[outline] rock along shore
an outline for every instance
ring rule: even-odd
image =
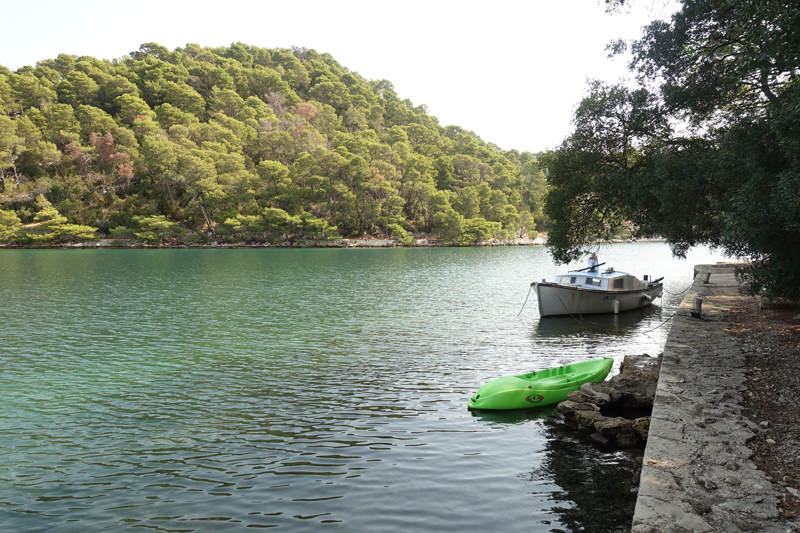
[[[434,238],[419,238],[411,244],[405,244],[396,239],[358,238],[346,238],[329,241],[286,241],[278,243],[254,242],[226,242],[218,239],[205,242],[188,243],[176,240],[154,244],[128,239],[119,239],[104,238],[96,240],[70,243],[45,244],[37,245],[0,244],[0,249],[106,249],[121,248],[156,249],[239,249],[282,248],[379,248],[452,247],[456,245],[439,242]],[[543,246],[547,244],[546,235],[535,238],[494,239],[477,242],[468,246],[473,247],[514,246]],[[615,240],[602,242],[667,242],[662,238],[641,238],[634,241]]]
[[[639,447],[643,448],[648,436],[650,420],[660,371],[661,357],[655,358],[645,354],[640,355],[626,355],[620,366],[620,373],[613,376],[610,380],[597,383],[586,383],[578,390],[568,394],[565,401],[558,404],[557,408],[568,424],[589,435],[590,440],[606,448],[628,448]]]
[[[631,533],[659,533],[764,531],[778,533],[798,531],[798,523],[788,521],[781,516],[779,507],[786,495],[752,460],[753,453],[747,443],[759,433],[759,426],[744,415],[746,375],[745,355],[733,335],[726,331],[730,323],[729,314],[738,295],[738,284],[734,276],[735,265],[697,265],[694,284],[680,306],[665,345],[643,461],[639,490]],[[699,318],[691,316],[697,299],[703,300]],[[707,283],[703,272],[710,272]]]
[[[104,238],[99,240],[70,243],[46,244],[33,246],[27,245],[0,245],[0,248],[18,249],[23,248],[89,249],[118,248],[177,249],[215,249],[238,248],[244,249],[259,248],[374,248],[423,247],[450,247],[454,245],[441,243],[433,239],[419,239],[411,244],[405,244],[395,239],[350,239],[346,238],[329,241],[286,241],[278,243],[256,242],[228,242],[220,240],[211,240],[207,242],[195,242],[189,243],[178,241],[166,241],[159,244],[149,244],[143,241],[138,241],[131,239],[116,239]],[[546,238],[539,237],[535,239],[522,238],[503,240],[496,239],[485,241],[480,241],[470,246],[541,246],[546,244]]]

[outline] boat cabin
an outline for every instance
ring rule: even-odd
[[[555,283],[562,285],[572,286],[589,289],[609,291],[620,291],[639,290],[648,287],[634,276],[623,272],[614,271],[613,267],[608,269],[601,273],[589,272],[572,272],[557,276]]]

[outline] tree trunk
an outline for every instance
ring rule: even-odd
[[[209,231],[213,231],[213,228],[212,223],[210,219],[204,206],[203,198],[201,194],[200,196],[197,200],[206,222]]]
[[[174,204],[174,201],[168,181],[168,180],[162,178],[162,186],[164,193],[164,195],[165,199],[169,199],[170,203]]]

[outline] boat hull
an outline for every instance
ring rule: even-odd
[[[564,401],[569,393],[579,389],[585,383],[593,383],[603,381],[609,373],[613,365],[613,358],[602,358],[514,376],[507,376],[496,379],[482,386],[468,401],[468,409],[499,410],[520,409],[550,405]]]
[[[643,289],[624,291],[593,290],[588,288],[564,285],[547,282],[535,282],[535,288],[537,296],[540,317],[578,316],[594,314],[617,313],[645,307],[651,304],[654,299],[662,296],[663,284],[657,283]]]

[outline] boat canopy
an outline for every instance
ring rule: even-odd
[[[562,285],[581,287],[589,289],[609,291],[624,291],[645,289],[648,286],[634,276],[624,272],[615,271],[612,267],[601,273],[589,272],[572,272],[557,276],[555,283]]]

